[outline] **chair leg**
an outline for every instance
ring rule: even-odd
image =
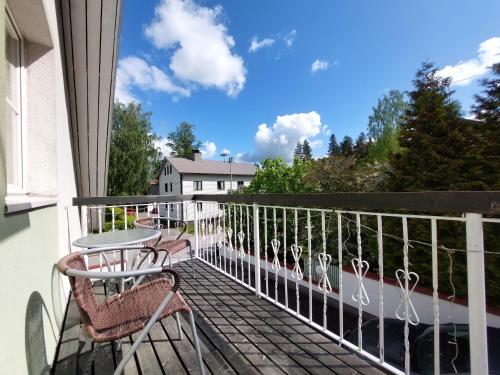
[[[195,267],[194,262],[193,253],[191,245],[188,248],[189,253],[190,255],[190,259],[192,271],[193,279],[195,278]]]
[[[180,340],[183,340],[183,334],[180,319],[180,314],[178,311],[176,314],[175,312],[175,317]]]
[[[189,312],[189,313],[192,332],[193,334],[193,339],[195,347],[197,357],[198,365],[200,372],[201,375],[205,375],[205,369],[203,364],[200,346],[196,328],[195,323],[194,316],[192,311]]]

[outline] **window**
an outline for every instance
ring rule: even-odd
[[[6,33],[5,46],[6,68],[6,131],[4,143],[6,154],[6,167],[8,192],[21,192],[24,186],[23,175],[23,156],[22,99],[22,94],[21,90],[22,86],[22,74],[23,54],[22,56],[23,43],[22,39],[15,26],[15,25],[8,11],[6,17]]]
[[[203,186],[202,181],[193,181],[193,190],[198,191],[203,190]]]
[[[217,190],[224,190],[225,188],[225,181],[217,181]]]
[[[202,211],[203,209],[203,203],[201,202],[197,202],[197,209],[198,211]]]
[[[170,191],[168,189],[168,183],[165,183],[165,192],[166,192]]]
[[[172,182],[170,182],[170,192],[174,191],[173,190],[172,186]]]
[[[244,186],[244,181],[238,181],[237,183],[237,187],[239,188],[243,188]]]
[[[165,177],[167,174],[167,172],[168,166],[165,166],[164,173]]]
[[[170,165],[169,168],[169,174],[172,174],[172,165]]]

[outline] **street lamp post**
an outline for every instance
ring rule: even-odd
[[[231,195],[232,191],[232,182],[233,184],[232,177],[232,166],[233,158],[231,157],[229,157],[228,162],[229,162],[230,180],[230,187],[229,192]],[[229,152],[224,152],[219,155],[224,158],[224,162],[225,164],[226,160],[225,158],[229,155]]]

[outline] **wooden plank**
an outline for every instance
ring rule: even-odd
[[[130,337],[126,337],[121,339],[121,349],[119,352],[117,349],[117,344],[114,345],[114,351],[117,365],[119,364],[123,356],[123,354],[130,350],[132,343]],[[135,354],[127,363],[123,371],[123,375],[140,375],[139,369],[137,366],[137,357]]]
[[[76,113],[75,82],[73,67],[72,31],[70,11],[70,5],[69,1],[63,1],[59,3],[61,7],[60,9],[62,22],[62,27],[64,42],[64,54],[66,66],[65,67],[67,90],[68,90],[69,108],[70,133],[72,139],[73,161],[77,183],[77,189],[80,193],[82,188],[81,181],[79,148],[78,127]]]
[[[113,373],[115,368],[113,348],[112,343],[104,343],[99,345],[95,354],[94,367],[94,375],[104,375]],[[97,281],[99,282],[94,283],[94,290],[96,297],[97,303],[102,304],[106,299],[106,289],[101,281]]]
[[[107,181],[109,162],[109,157],[111,141],[111,131],[113,111],[112,108],[113,107],[115,90],[116,82],[117,62],[118,58],[118,45],[121,25],[123,2],[122,0],[116,0],[115,21],[113,48],[112,47],[113,54],[112,58],[113,62],[112,71],[109,100],[108,121],[108,131],[106,139],[106,153],[104,157],[105,161],[105,168],[104,173],[100,175],[103,177],[104,187],[104,194],[108,193],[107,192]]]
[[[162,374],[162,370],[160,365],[157,359],[151,343],[148,336],[142,342],[137,348],[136,353],[138,364],[140,368],[141,373],[146,374]],[[140,332],[132,335],[132,342],[135,342]]]
[[[242,356],[235,346],[223,335],[214,330],[205,319],[196,319],[199,330],[209,337],[214,346],[218,348],[224,358],[238,374],[259,374],[256,368],[250,363],[246,357]]]
[[[196,353],[194,348],[190,341],[186,339],[182,340],[179,340],[178,331],[174,316],[170,316],[162,320],[161,324],[164,331],[178,354],[180,359],[189,373],[197,373],[198,365],[196,357]],[[203,364],[207,373],[209,373],[209,371],[206,365],[207,364]]]
[[[236,374],[217,347],[212,343],[210,339],[201,328],[197,326],[197,332],[200,344],[200,348],[204,362],[209,369],[214,374]],[[181,319],[184,334],[194,347],[192,331],[191,332],[190,325],[186,319]],[[194,320],[198,322],[200,318],[199,317]]]
[[[86,2],[78,0],[69,0],[72,26],[72,38],[73,64],[75,79],[75,84],[76,106],[79,143],[80,167],[82,186],[82,192],[84,196],[90,196],[89,183],[89,154],[88,149],[89,145],[88,130],[87,103],[87,45]]]
[[[90,141],[89,144],[89,172],[89,186],[90,196],[94,196],[98,194],[97,187],[97,176],[99,172],[97,167],[98,147],[99,138],[98,136],[99,120],[100,68],[101,36],[101,18],[102,0],[87,0],[87,9],[86,13],[87,33],[87,100],[88,132]]]
[[[72,294],[71,294],[69,303],[67,309],[65,320],[63,326],[63,333],[62,333],[60,345],[57,357],[55,360],[56,365],[54,372],[55,375],[59,375],[72,374],[76,373],[77,363],[77,354],[79,346],[80,324],[80,314],[77,306],[74,302]]]
[[[167,374],[177,375],[186,374],[186,372],[176,352],[169,339],[166,335],[160,323],[155,324],[150,332],[150,339],[162,367]]]
[[[116,55],[116,47],[115,43],[117,22],[116,15],[118,5],[116,0],[102,1],[101,34],[100,57],[100,75],[98,113],[99,122],[98,126],[97,147],[98,151],[97,164],[98,175],[97,188],[97,195],[106,195],[105,184],[105,180],[107,156],[111,124],[109,115],[112,111],[113,102],[110,98],[113,96],[112,83],[114,64],[114,59]]]

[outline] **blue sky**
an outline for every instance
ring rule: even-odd
[[[368,117],[378,98],[390,89],[408,90],[417,69],[424,60],[432,61],[459,82],[454,85],[455,96],[461,103],[467,116],[475,93],[479,92],[478,78],[484,77],[487,65],[500,60],[500,4],[499,0],[463,1],[452,0],[386,1],[312,1],[270,0],[234,1],[168,0],[142,1],[124,0],[116,97],[122,102],[139,101],[147,111],[151,111],[154,131],[163,138],[183,120],[195,124],[196,134],[204,144],[205,157],[217,158],[224,148],[240,160],[255,161],[267,156],[281,155],[288,159],[297,141],[306,138],[312,143],[314,156],[325,155],[330,132],[334,132],[339,140],[345,135],[355,137],[366,128]],[[473,75],[478,77],[471,80],[463,79]]]

